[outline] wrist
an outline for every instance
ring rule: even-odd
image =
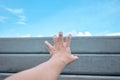
[[[68,56],[64,56],[59,54],[55,54],[51,57],[50,61],[54,62],[55,63],[65,67],[66,66],[70,63],[69,62],[70,58]]]

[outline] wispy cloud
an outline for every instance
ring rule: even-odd
[[[4,9],[16,16],[17,16],[18,19],[16,23],[17,24],[25,25],[26,23],[26,16],[24,14],[24,9],[21,8],[15,9],[7,7],[4,7]]]
[[[5,16],[0,16],[0,21],[1,23],[5,22],[6,18]]]
[[[19,16],[18,15],[19,19],[17,23],[18,24],[24,24],[22,25],[26,24],[26,17],[24,16]]]
[[[10,12],[14,14],[23,14],[24,10],[22,8],[20,9],[14,9],[6,7],[5,9]]]

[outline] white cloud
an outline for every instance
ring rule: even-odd
[[[6,18],[5,16],[0,16],[0,22],[5,22]]]
[[[18,17],[18,21],[15,23],[19,24],[24,25],[26,24],[26,16],[24,16],[24,9],[21,8],[17,9],[10,8],[6,7],[4,7],[4,9],[16,16]]]
[[[82,32],[78,32],[77,36],[91,36],[93,35],[89,32],[84,32],[84,33]]]
[[[17,23],[18,24],[24,24],[22,25],[26,24],[26,17],[24,16],[19,16],[18,15],[19,19]]]
[[[92,34],[91,33],[86,31],[87,32],[78,32],[73,30],[73,31],[67,33],[66,35],[71,34],[73,36],[92,36]]]
[[[17,24],[20,24],[25,25],[26,23],[22,21],[18,21]]]
[[[37,37],[43,37],[43,35],[37,35]]]
[[[111,33],[105,35],[107,36],[120,36],[120,32],[116,33]]]
[[[6,10],[14,14],[23,14],[23,12],[24,12],[22,8],[20,9],[15,9],[9,8],[5,8]]]

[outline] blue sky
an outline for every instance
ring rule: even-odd
[[[52,36],[57,33],[62,31],[62,32],[66,35],[70,33],[74,36],[97,36],[116,35],[120,35],[120,0],[0,0],[0,37],[37,37]]]

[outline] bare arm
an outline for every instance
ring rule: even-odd
[[[73,56],[71,53],[70,48],[71,35],[69,35],[66,39],[66,41],[63,40],[63,36],[61,32],[60,31],[59,36],[60,37],[54,36],[53,41],[54,39],[54,45],[52,45],[47,41],[45,41],[45,43],[47,46],[49,50],[51,57],[49,60],[33,68],[17,73],[5,79],[6,80],[57,80],[60,74],[64,68],[66,66],[70,63],[78,59],[78,57],[77,56]]]

